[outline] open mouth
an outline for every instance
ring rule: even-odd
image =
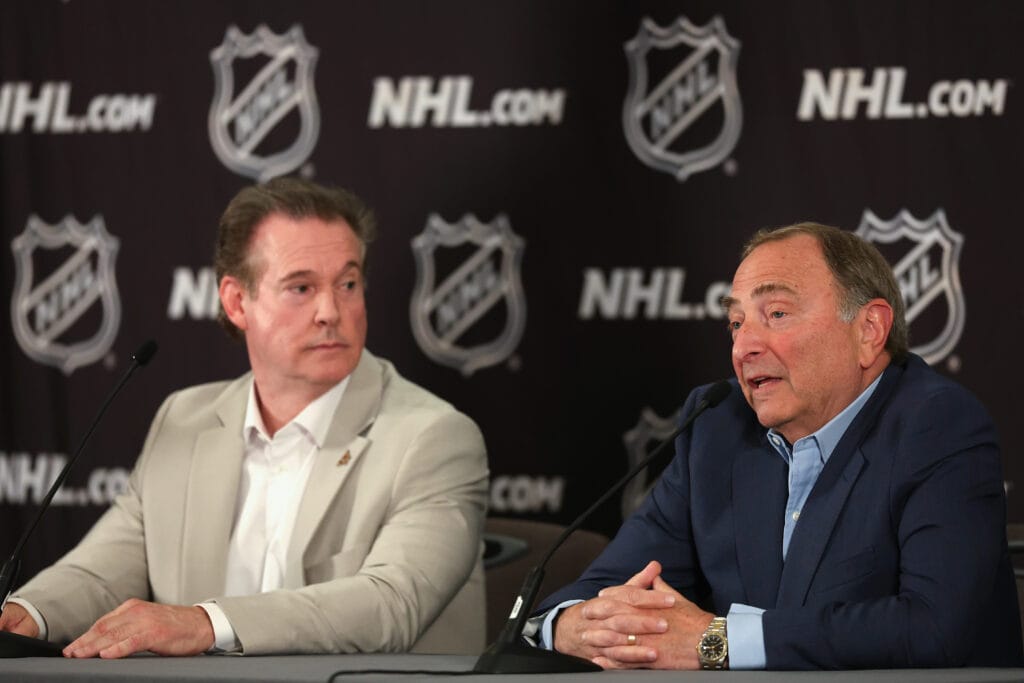
[[[748,385],[749,385],[756,389],[771,385],[779,381],[779,377],[767,376],[756,376],[747,380]]]

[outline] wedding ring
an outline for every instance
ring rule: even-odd
[[[628,634],[627,637],[627,644],[632,646],[637,644],[637,636],[634,634]]]

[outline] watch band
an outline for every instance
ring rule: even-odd
[[[727,621],[725,617],[715,617],[709,624],[697,646],[697,650],[702,669],[721,670],[728,668],[728,645],[726,625]]]

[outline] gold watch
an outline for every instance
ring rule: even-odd
[[[726,626],[726,617],[714,617],[702,636],[696,647],[702,669],[720,670],[728,668],[728,644]]]

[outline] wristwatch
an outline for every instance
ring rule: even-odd
[[[699,641],[696,648],[702,669],[720,670],[728,668],[728,644],[726,628],[726,617],[714,617]]]

